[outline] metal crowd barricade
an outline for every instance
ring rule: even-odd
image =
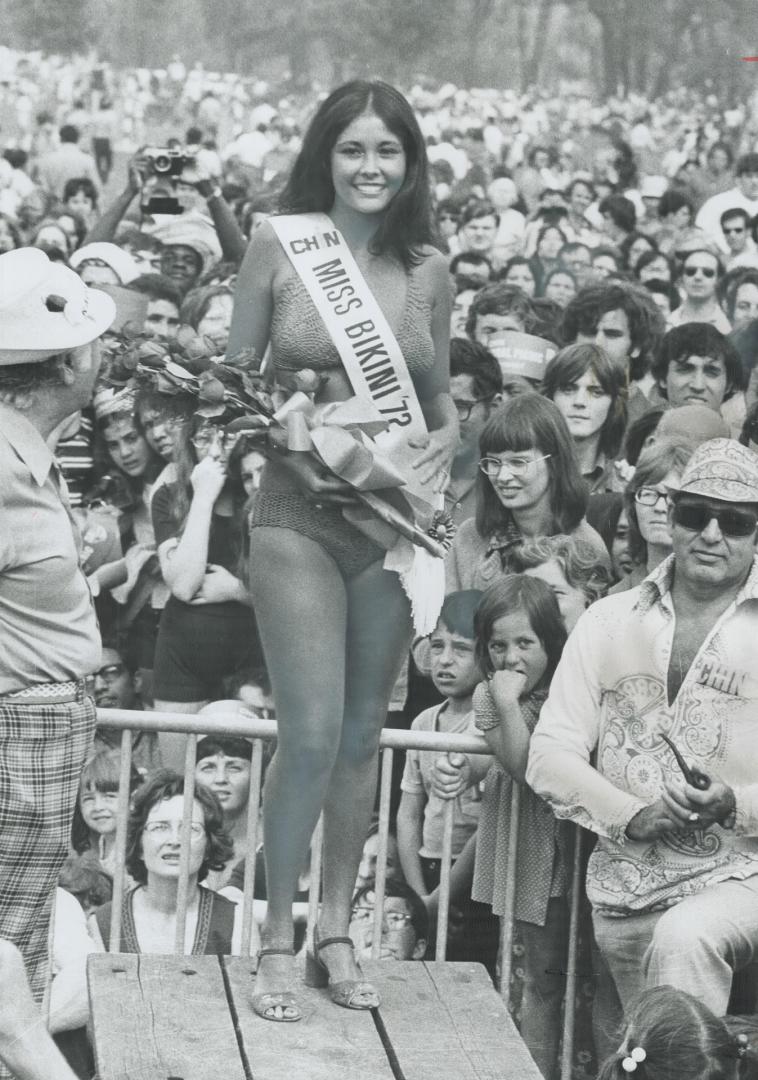
[[[184,764],[185,798],[180,853],[175,954],[184,954],[189,878],[190,830],[195,779],[196,738],[208,734],[251,738],[253,742],[243,897],[242,955],[250,955],[253,925],[256,854],[261,793],[263,742],[276,738],[276,720],[247,717],[238,713],[206,715],[99,709],[98,726],[121,730],[121,755],[115,848],[115,864],[123,866],[125,858],[133,733],[138,731],[187,733],[188,737]],[[384,729],[381,736],[378,846],[375,889],[375,917],[372,950],[373,959],[379,959],[386,880],[393,756],[395,750],[419,749],[429,751],[488,754],[486,743],[480,736]],[[570,1080],[573,1051],[579,912],[582,885],[581,832],[577,828],[570,899],[571,912],[566,967],[567,980],[564,1013],[561,1068],[561,1080]],[[512,966],[516,876],[518,872],[518,838],[520,786],[514,783],[512,789],[505,901],[500,940],[501,961],[500,992],[508,1006]],[[454,799],[446,801],[443,817],[443,840],[436,940],[436,960],[445,961],[449,919]],[[317,920],[321,870],[322,823],[319,819],[311,845],[308,941]],[[124,875],[115,875],[110,930],[110,952],[120,951]]]

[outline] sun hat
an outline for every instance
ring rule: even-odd
[[[677,486],[670,489],[674,494],[694,494],[721,501],[758,504],[758,455],[752,450],[733,439],[718,438],[704,442],[696,449],[686,467]]]
[[[127,285],[133,281],[139,275],[140,271],[132,256],[127,251],[115,244],[108,242],[94,242],[83,246],[73,253],[69,261],[71,269],[78,269],[86,262],[96,260],[103,262],[112,269],[119,279],[120,284]]]
[[[76,273],[59,263],[51,262],[43,251],[32,248],[19,248],[0,255],[0,366],[42,361],[50,356],[82,346],[98,338],[113,322],[116,312],[114,301],[102,291],[87,287]]]
[[[207,270],[212,263],[221,259],[222,251],[214,225],[210,220],[200,213],[192,211],[167,222],[162,222],[150,233],[165,247],[182,245],[193,249],[201,259],[203,270]]]
[[[112,415],[133,415],[136,401],[136,392],[134,388],[129,386],[118,388],[110,386],[103,386],[95,392],[92,404],[96,420],[101,421]]]

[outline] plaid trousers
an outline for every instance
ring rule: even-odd
[[[59,873],[70,846],[70,830],[81,772],[93,741],[96,713],[93,699],[82,689],[75,701],[41,705],[0,697],[0,937],[10,939],[22,952],[35,1001],[43,1000],[47,970],[49,925],[52,901]]]

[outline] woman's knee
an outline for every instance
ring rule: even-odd
[[[376,759],[378,752],[382,729],[382,721],[386,714],[382,714],[365,718],[358,722],[351,718],[346,719],[339,747],[339,762],[355,767],[366,766]]]

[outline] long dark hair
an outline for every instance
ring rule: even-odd
[[[630,1074],[623,1068],[623,1062],[635,1050],[644,1051],[644,1058],[632,1072],[641,1080],[678,1080],[685,1076],[706,1080],[731,1080],[756,1076],[756,1053],[752,1046],[755,1033],[753,1019],[731,1017],[722,1019],[716,1016],[699,1000],[689,994],[670,985],[662,985],[645,991],[630,1004],[625,1017],[625,1030],[621,1047],[604,1062],[599,1072],[599,1080],[626,1080]],[[746,1028],[744,1045],[739,1042],[740,1027]]]
[[[567,637],[566,629],[555,595],[550,587],[540,579],[521,574],[509,574],[500,579],[486,590],[476,610],[474,618],[475,654],[482,674],[486,677],[492,674],[494,670],[488,651],[488,644],[492,635],[494,624],[498,619],[519,610],[525,611],[533,632],[539,640],[547,656],[547,665],[545,673],[539,683],[540,687],[548,686],[562,653]]]
[[[588,499],[587,489],[580,472],[572,439],[565,421],[557,406],[539,393],[529,392],[510,399],[497,409],[482,431],[479,445],[481,456],[509,451],[514,452],[536,449],[541,454],[549,454],[547,465],[549,477],[549,502],[556,533],[572,533],[584,516]],[[489,537],[509,524],[510,515],[500,502],[491,481],[480,471],[477,476],[476,528],[481,536]]]
[[[595,375],[601,387],[611,398],[608,414],[601,429],[598,445],[599,452],[609,458],[615,458],[620,449],[626,427],[628,390],[626,370],[622,365],[612,360],[606,351],[593,343],[576,343],[563,349],[548,362],[543,379],[542,393],[552,401],[556,392],[578,380],[590,369]]]
[[[278,203],[282,213],[327,212],[333,207],[335,194],[331,171],[331,154],[339,136],[356,118],[366,113],[375,113],[401,142],[406,156],[406,173],[402,186],[392,200],[371,242],[372,253],[394,255],[407,268],[421,261],[423,245],[430,244],[434,236],[433,215],[424,138],[409,103],[397,89],[382,81],[354,80],[336,89],[319,107],[306,132],[301,149]]]

